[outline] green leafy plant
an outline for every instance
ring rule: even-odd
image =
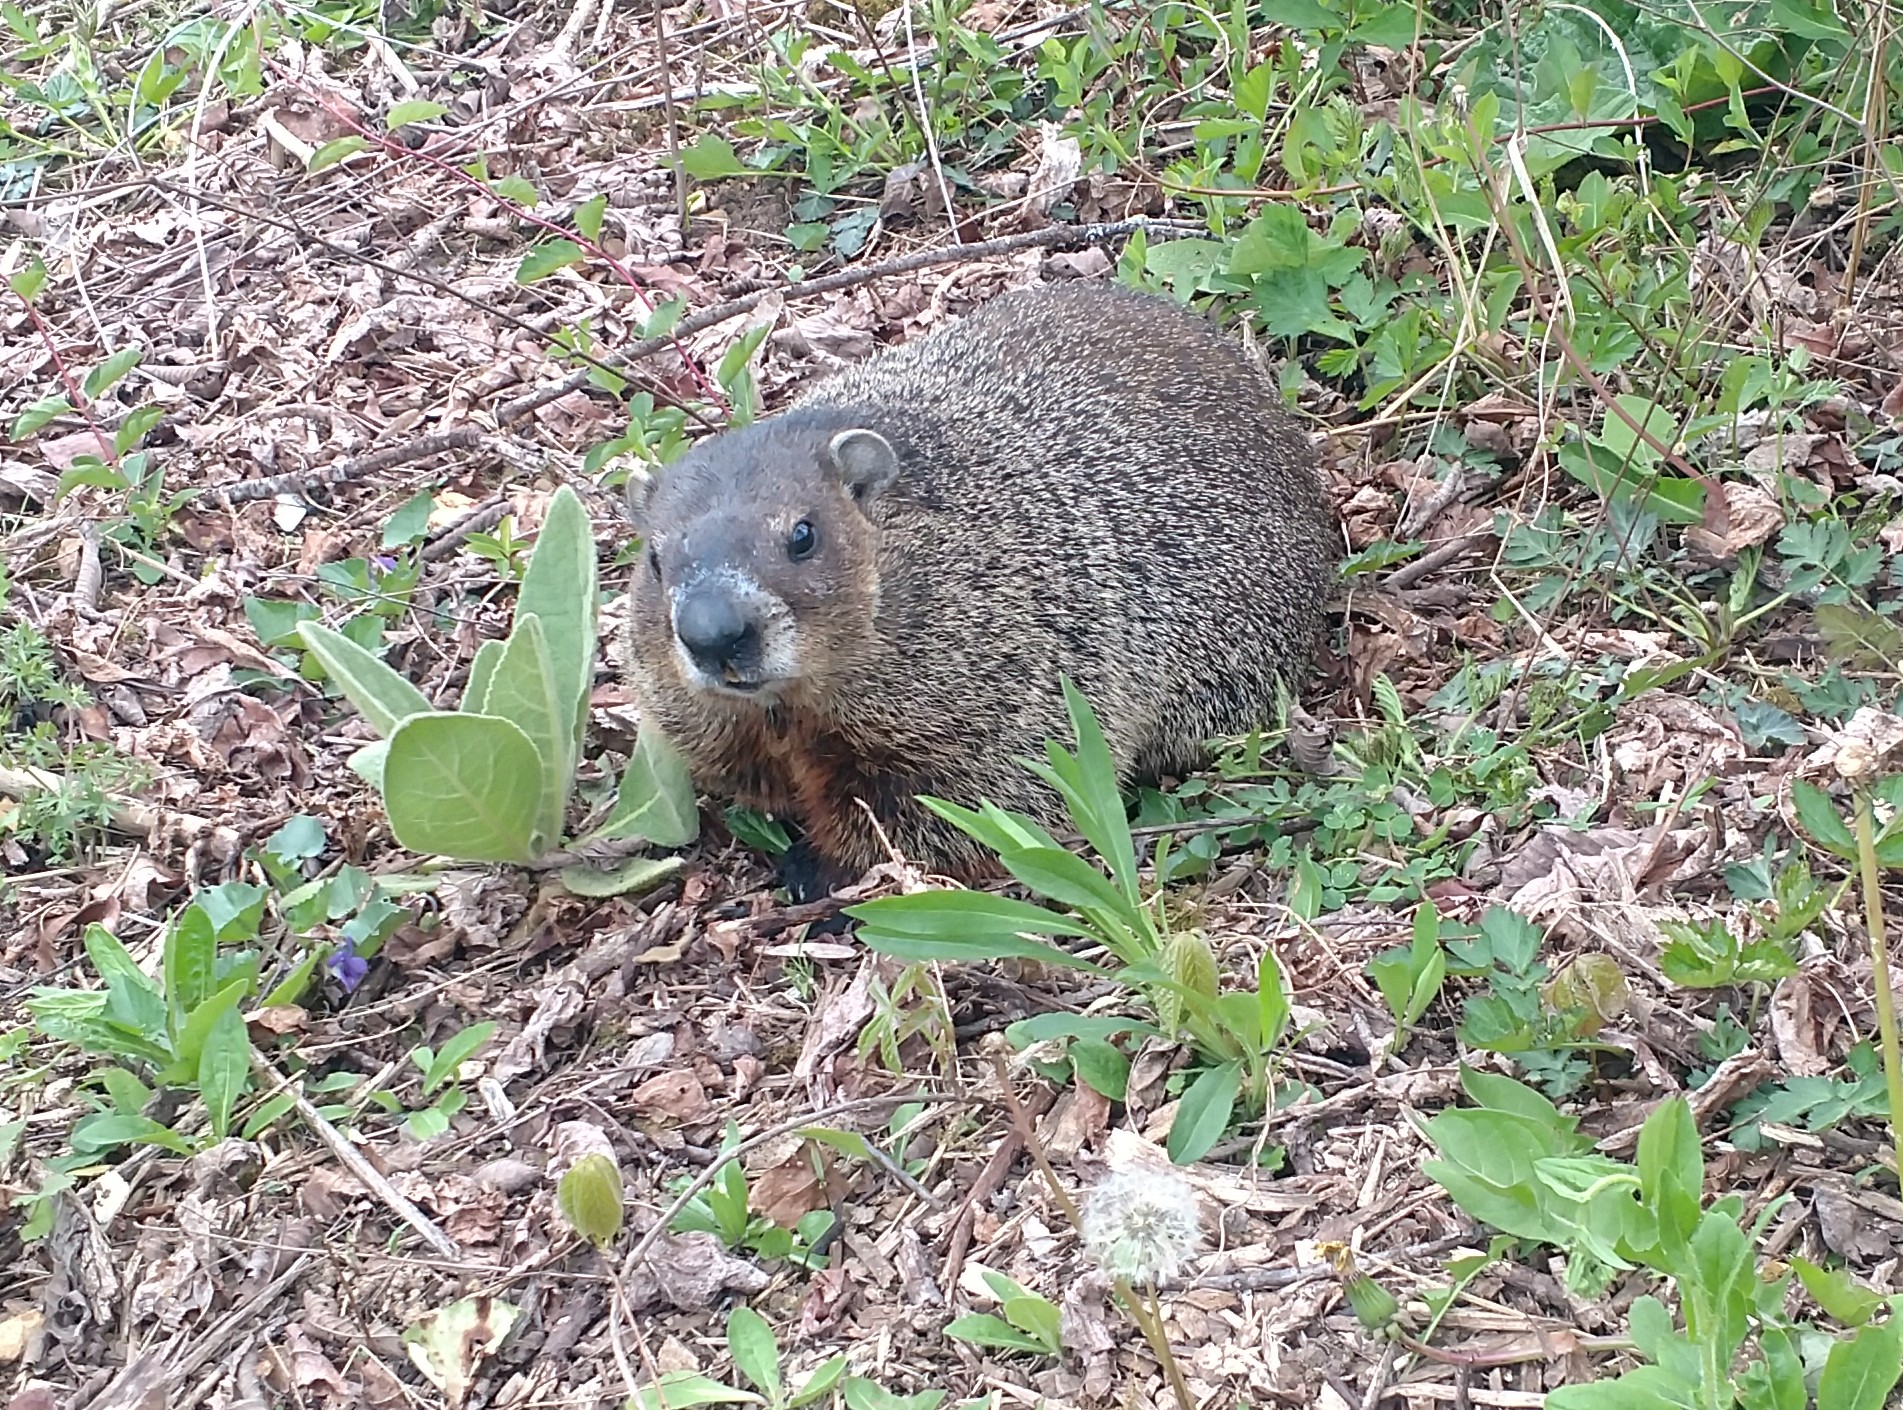
[[[996,1350],[1024,1352],[1056,1358],[1063,1354],[1063,1344],[1060,1328],[1061,1313],[1057,1306],[1046,1298],[1028,1290],[1014,1280],[982,1265],[973,1265],[998,1302],[1002,1316],[980,1313],[958,1317],[944,1327],[945,1335]]]
[[[591,537],[580,499],[564,486],[555,496],[523,577],[511,634],[479,648],[458,711],[438,710],[408,681],[346,635],[307,620],[296,627],[305,645],[382,738],[352,757],[351,767],[381,791],[394,835],[405,848],[461,860],[529,864],[561,844],[581,750],[596,648],[597,574]],[[611,816],[579,842],[598,844],[638,838],[661,847],[682,847],[698,835],[699,815],[684,764],[659,733],[644,725]],[[678,867],[678,858],[636,859],[608,873],[574,863],[561,872],[565,885],[593,896],[651,885]]]
[[[788,1385],[782,1367],[782,1353],[768,1323],[750,1308],[741,1304],[730,1311],[726,1326],[727,1350],[740,1376],[756,1389],[752,1393],[693,1371],[677,1371],[663,1374],[656,1383],[642,1389],[628,1402],[630,1410],[652,1410],[708,1404],[758,1404],[773,1410],[796,1410],[832,1395],[845,1376],[848,1358],[837,1354],[816,1367],[795,1387]]]
[[[729,1121],[719,1154],[722,1161],[711,1181],[688,1201],[669,1227],[674,1233],[701,1232],[716,1234],[728,1248],[748,1251],[759,1257],[789,1262],[809,1269],[820,1265],[813,1247],[832,1225],[835,1216],[827,1208],[808,1212],[791,1230],[750,1209],[750,1186],[740,1161],[727,1155],[740,1143],[739,1130]]]
[[[1509,1078],[1463,1069],[1462,1084],[1477,1106],[1448,1110],[1419,1124],[1439,1154],[1422,1166],[1467,1214],[1511,1235],[1565,1249],[1568,1285],[1581,1294],[1601,1291],[1613,1275],[1644,1268],[1670,1281],[1678,1316],[1658,1296],[1644,1295],[1631,1305],[1631,1337],[1644,1363],[1614,1379],[1556,1389],[1545,1400],[1552,1410],[1733,1410],[1879,1410],[1903,1373],[1903,1298],[1880,1299],[1848,1278],[1794,1257],[1781,1275],[1762,1270],[1754,1245],[1788,1196],[1772,1202],[1746,1231],[1741,1197],[1703,1201],[1704,1165],[1689,1105],[1679,1096],[1660,1103],[1641,1128],[1635,1165],[1594,1154],[1591,1141],[1539,1094]],[[1842,1336],[1786,1313],[1786,1293],[1793,1271],[1820,1307],[1850,1330]]]
[[[1238,1110],[1261,1113],[1270,1097],[1274,1054],[1288,1031],[1289,1003],[1280,967],[1266,949],[1258,963],[1253,990],[1221,991],[1218,966],[1205,936],[1193,930],[1169,931],[1158,903],[1142,896],[1135,848],[1111,756],[1093,711],[1067,679],[1063,685],[1076,751],[1047,741],[1047,760],[1023,762],[1062,797],[1075,825],[1108,869],[1108,873],[1067,849],[1031,819],[986,802],[976,810],[929,797],[923,804],[992,850],[1010,875],[1061,910],[968,890],[932,890],[874,900],[848,909],[866,946],[908,961],[976,961],[1010,957],[1035,959],[1116,981],[1143,998],[1158,1015],[1162,1030],[1191,1042],[1203,1064],[1184,1090],[1168,1146],[1177,1161],[1196,1160],[1219,1140]],[[1104,963],[1036,937],[1076,938],[1105,953]],[[1068,1038],[1103,1040],[1103,1026],[1086,1022],[1069,1029]],[[1051,1036],[1066,1025],[1056,1017],[1039,1030]]]

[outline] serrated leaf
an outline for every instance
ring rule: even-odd
[[[688,175],[699,181],[711,181],[754,174],[738,157],[731,144],[723,139],[709,135],[702,137],[680,152],[681,165]]]
[[[307,174],[316,174],[349,159],[367,148],[369,142],[363,137],[355,133],[322,144],[314,151],[306,166]]]
[[[406,849],[464,860],[523,863],[533,859],[530,845],[543,792],[540,758],[527,736],[513,723],[500,717],[443,712],[411,715],[396,726],[383,767],[384,798],[393,833]]]
[[[316,622],[306,620],[296,628],[298,638],[353,705],[380,736],[389,739],[405,718],[433,711],[428,699],[409,681],[370,652],[347,637]]]
[[[446,114],[449,110],[446,105],[431,100],[413,99],[399,103],[392,108],[385,122],[386,131],[394,132],[405,126],[419,122],[431,121]]]
[[[1858,856],[1857,842],[1849,826],[1827,793],[1807,780],[1797,778],[1792,780],[1792,799],[1799,821],[1812,844],[1846,859],[1855,860]]]
[[[516,282],[523,285],[532,284],[564,268],[580,263],[584,257],[584,250],[574,242],[566,239],[555,238],[533,247],[519,262],[515,275]]]

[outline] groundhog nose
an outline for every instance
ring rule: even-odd
[[[701,592],[685,596],[675,610],[675,631],[683,646],[705,670],[717,674],[738,663],[756,640],[755,629],[732,599],[724,593]]]

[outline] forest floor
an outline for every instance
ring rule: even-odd
[[[854,1406],[1538,1407],[1554,1386],[1600,1386],[1606,1406],[1706,1405],[1609,1379],[1645,1359],[1751,1405],[1881,1406],[1903,1354],[1888,1314],[1903,1236],[1877,1045],[1869,917],[1897,918],[1903,776],[1888,769],[1903,662],[1903,322],[1892,113],[1865,105],[1874,18],[1796,4],[1479,10],[1288,0],[1268,13],[999,0],[923,8],[705,4],[427,9],[333,1],[216,11],[0,6],[0,275],[0,1056],[0,1405],[29,1406],[620,1406],[670,1372],[698,1396]],[[1182,1385],[1174,1384],[1068,1214],[1114,1168],[1164,1174],[1210,1054],[1171,1033],[1089,1025],[1154,1009],[1140,990],[1035,960],[911,964],[831,933],[774,888],[773,828],[710,803],[699,839],[647,891],[585,897],[549,869],[451,864],[405,851],[349,757],[374,735],[300,646],[299,622],[347,623],[438,705],[460,698],[478,645],[507,633],[524,560],[561,485],[587,507],[602,579],[601,645],[573,823],[606,813],[639,725],[620,675],[622,596],[638,558],[620,493],[630,471],[881,346],[917,337],[1020,284],[1109,276],[1176,290],[1247,323],[1321,446],[1347,563],[1294,725],[1135,805],[1145,890],[1263,1005],[1267,1110],[1238,1099],[1179,1167],[1200,1200],[1201,1235],[1154,1292]],[[554,1177],[591,1149],[619,1165],[627,1224],[599,1251],[563,1217]],[[1731,1251],[1692,1268],[1632,1222],[1656,1217]],[[1881,888],[1867,906],[1851,816],[1868,799]],[[1346,1296],[1358,1273],[1399,1302],[1363,1321]],[[212,996],[230,987],[243,1023],[215,1028]]]

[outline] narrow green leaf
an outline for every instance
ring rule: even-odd
[[[341,634],[315,622],[307,621],[300,624],[296,632],[310,652],[377,733],[388,739],[405,718],[431,711],[431,704],[414,685],[370,652]]]
[[[1203,1070],[1185,1091],[1179,1103],[1167,1141],[1167,1148],[1173,1163],[1180,1165],[1198,1161],[1214,1146],[1228,1127],[1240,1088],[1241,1073],[1239,1064],[1227,1063]]]
[[[516,621],[488,685],[483,714],[507,719],[526,735],[541,761],[542,794],[532,846],[539,850],[555,845],[563,835],[567,801],[577,762],[573,730],[570,726],[572,699],[556,676],[541,617],[518,610]]]
[[[315,174],[346,160],[366,149],[369,144],[365,138],[356,134],[349,135],[324,143],[315,150],[307,163],[307,174]]]
[[[491,713],[487,708],[487,696],[494,672],[499,664],[506,646],[505,640],[487,639],[479,645],[472,659],[469,675],[458,708],[460,713],[477,714]]]
[[[1125,924],[1141,930],[1145,924],[1140,912],[1134,914],[1116,885],[1084,859],[1064,848],[1020,847],[1000,853],[1000,861],[1016,879],[1056,904],[1080,911],[1105,910],[1117,915]]]
[[[530,845],[543,788],[540,759],[532,743],[516,725],[499,717],[450,713],[418,713],[397,725],[384,764],[384,797],[392,830],[405,849],[471,861],[522,862],[533,860]]]
[[[183,1080],[195,1080],[199,1074],[201,1062],[210,1035],[225,1013],[234,1012],[249,987],[249,978],[240,978],[225,985],[188,1014],[174,1044],[174,1063],[183,1073]]]
[[[516,611],[517,622],[529,614],[540,618],[571,741],[571,750],[578,756],[595,665],[598,623],[598,574],[594,542],[585,509],[576,493],[564,484],[552,498],[520,586]]]
[[[202,906],[193,903],[180,912],[167,930],[162,951],[161,966],[165,995],[177,1022],[183,1022],[186,1015],[197,1009],[213,993],[214,983],[216,939],[213,922]]]
[[[700,833],[698,798],[685,759],[657,727],[644,718],[638,732],[635,748],[621,777],[615,807],[610,817],[590,835],[590,840],[643,839],[659,847],[676,848],[690,845]]]
[[[237,1101],[249,1084],[251,1047],[245,1023],[235,1003],[220,1012],[206,1033],[198,1062],[197,1083],[209,1116],[213,1140],[223,1140],[230,1130],[231,1117]]]

